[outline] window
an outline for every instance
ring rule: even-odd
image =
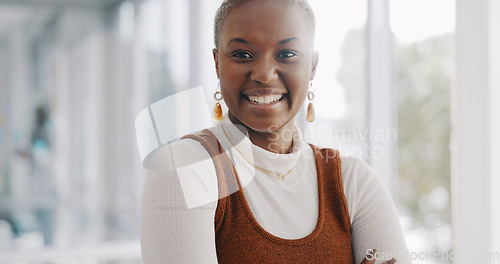
[[[455,50],[454,52],[455,5],[454,1],[398,1],[390,1],[390,21],[394,39],[395,69],[394,83],[397,89],[399,142],[398,147],[399,203],[402,213],[408,246],[412,252],[440,252],[445,255],[452,251],[450,163],[450,93],[454,72]],[[444,263],[437,257],[430,260],[425,260],[424,263]],[[444,259],[448,264],[452,261]]]
[[[213,105],[213,94],[217,85],[212,56],[213,40],[212,34],[213,16],[222,0],[63,1],[65,9],[49,4],[42,4],[37,16],[16,4],[15,12],[0,3],[0,148],[9,150],[0,154],[0,252],[5,248],[20,250],[8,255],[0,253],[0,261],[6,256],[16,260],[47,262],[68,253],[76,259],[84,252],[92,252],[88,263],[140,263],[140,251],[138,243],[138,212],[144,174],[137,149],[133,122],[139,111],[158,100],[196,86],[202,86],[209,106]],[[314,82],[316,122],[307,124],[303,108],[296,121],[302,127],[306,141],[322,146],[337,148],[343,154],[361,157],[374,167],[397,202],[410,251],[440,250],[451,251],[450,172],[450,97],[449,93],[454,60],[454,1],[364,0],[338,1],[309,0],[317,18],[316,49],[321,53],[317,75]],[[39,255],[27,254],[23,250],[44,249]],[[13,14],[18,14],[13,21],[1,23]],[[57,248],[74,247],[70,252]],[[102,252],[120,252],[102,256]]]

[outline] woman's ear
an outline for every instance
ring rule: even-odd
[[[319,60],[319,52],[317,51],[313,51],[312,58],[312,62],[311,75],[310,80],[313,80],[315,76],[318,62]]]
[[[213,50],[213,54],[215,65],[216,70],[217,78],[219,78],[219,71],[218,56],[218,51],[215,47]]]

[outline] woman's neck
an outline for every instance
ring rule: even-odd
[[[242,123],[237,118],[230,114],[229,117],[232,123],[243,126],[248,131],[241,131],[244,132],[248,132],[249,137],[252,143],[257,146],[261,148],[274,153],[285,154],[290,153],[293,145],[294,128],[294,124],[293,119],[282,127],[276,130],[269,132],[264,132],[256,131],[248,127]]]

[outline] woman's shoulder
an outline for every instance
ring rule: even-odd
[[[341,153],[337,150],[333,148],[322,147],[316,146],[312,144],[308,144],[310,147],[308,151],[312,154],[307,156],[314,156],[313,149],[320,151],[325,155],[336,155],[340,158],[342,179],[344,188],[351,189],[355,189],[370,182],[374,180],[379,180],[379,178],[375,172],[364,160],[360,158],[355,156],[345,155]]]
[[[354,156],[344,155],[338,150],[334,148],[322,147],[314,145],[309,143],[310,149],[309,150],[312,154],[314,149],[323,153],[328,153],[328,155],[337,155],[340,159],[343,179],[347,176],[349,178],[357,177],[356,178],[376,177],[375,173],[371,167],[362,159],[358,157]]]
[[[344,183],[344,187],[349,186],[352,190],[352,187],[358,187],[358,188],[366,186],[376,181],[380,181],[380,179],[374,170],[362,159],[358,157],[352,156],[347,156],[341,155],[342,178]]]
[[[152,153],[147,165],[150,191],[156,193],[160,193],[170,192],[175,193],[181,190],[183,198],[181,204],[186,205],[188,209],[194,208],[206,205],[210,206],[212,203],[217,201],[218,193],[216,170],[211,156],[200,142],[194,139],[188,138],[182,138],[169,144],[162,146]]]
[[[211,156],[205,148],[199,141],[192,138],[180,138],[180,139],[160,147],[150,154],[146,163],[145,164],[146,168],[150,170],[160,171],[171,170],[189,166],[194,164],[205,163],[207,161],[211,161]],[[192,134],[198,134],[197,132]]]
[[[368,176],[366,175],[376,176],[374,170],[362,159],[358,157],[352,156],[341,155],[342,172],[346,174],[353,175]]]

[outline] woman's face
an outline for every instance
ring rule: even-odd
[[[295,5],[281,1],[250,1],[242,4],[231,11],[226,20],[221,30],[218,49],[213,51],[217,72],[220,82],[222,95],[229,110],[229,116],[233,122],[239,123],[256,132],[270,133],[283,128],[288,124],[293,125],[293,119],[303,104],[308,91],[309,81],[313,79],[318,59],[318,54],[313,49],[311,26],[303,10]]]

